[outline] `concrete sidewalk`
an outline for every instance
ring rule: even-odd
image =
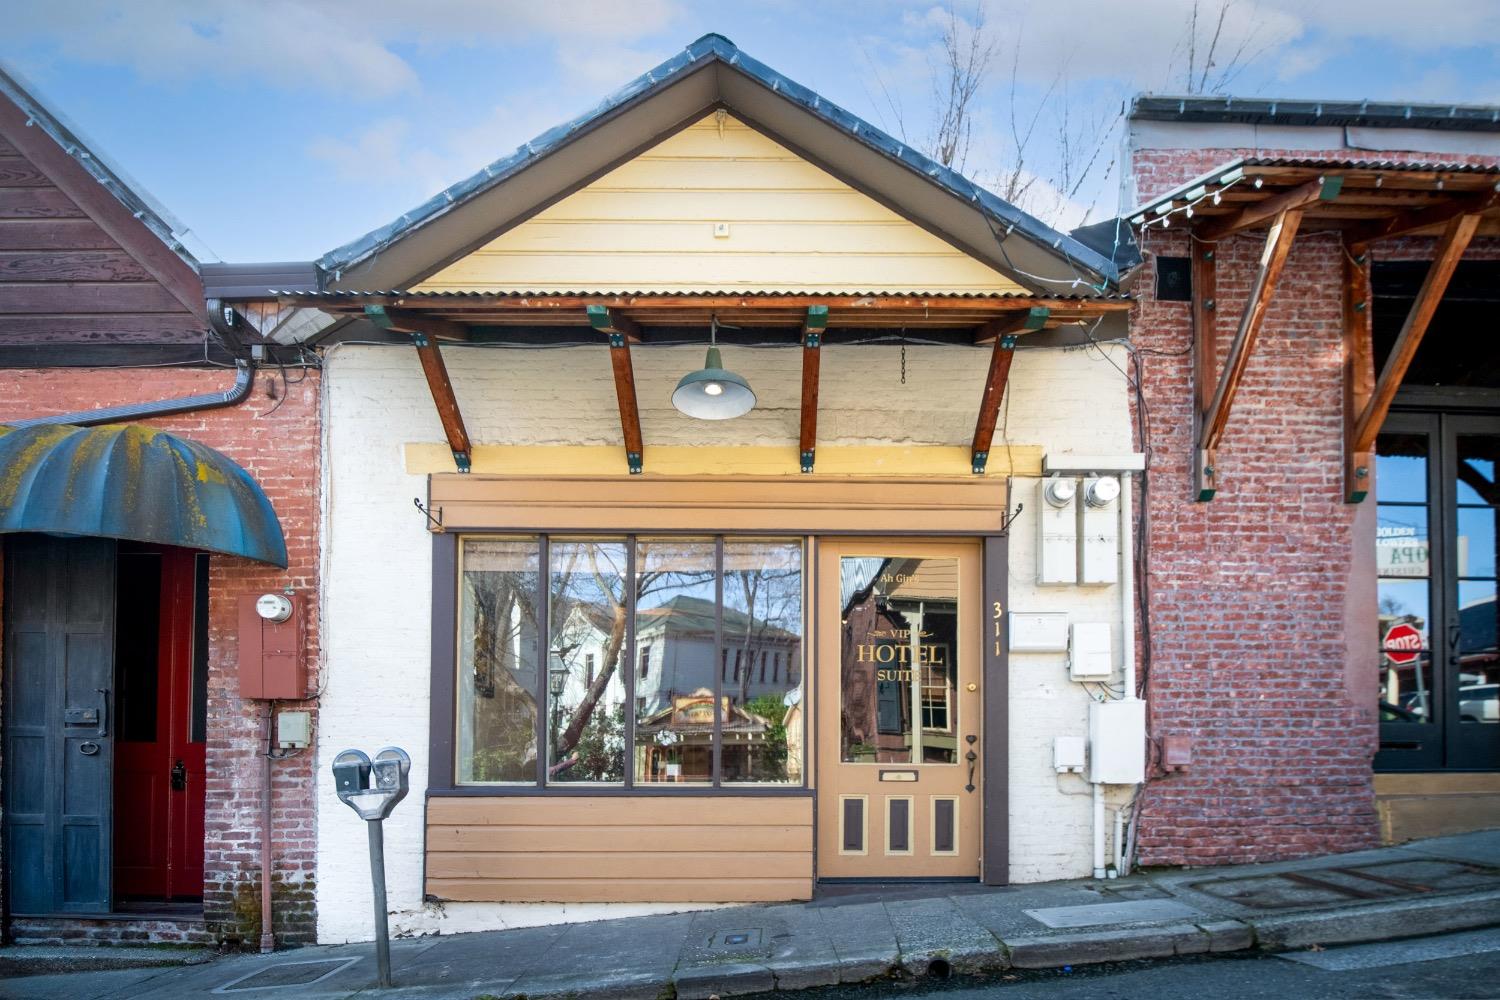
[[[1282,950],[1433,934],[1500,925],[1500,830],[1412,843],[1398,847],[1276,864],[1150,872],[1108,882],[1082,881],[993,889],[970,885],[841,887],[812,903],[748,906],[699,912],[397,941],[392,946],[394,990],[377,991],[371,945],[309,947],[268,956],[231,956],[201,965],[12,977],[0,984],[0,998],[93,998],[344,997],[376,992],[382,997],[463,998],[487,997],[704,998],[856,982],[892,975],[916,976],[1062,966],[1259,948]],[[0,963],[27,949],[0,949]]]

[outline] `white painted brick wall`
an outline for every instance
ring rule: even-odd
[[[372,935],[364,825],[333,793],[329,763],[345,747],[405,746],[413,755],[412,793],[386,823],[387,882],[394,932],[427,933],[582,919],[671,908],[465,904],[436,907],[422,903],[422,837],[429,709],[431,539],[410,500],[426,495],[424,477],[405,474],[402,445],[444,439],[415,355],[396,348],[341,346],[329,354],[325,372],[324,667],[318,751],[318,923],[322,941],[368,940]],[[957,347],[908,346],[903,385],[899,347],[824,347],[819,444],[968,444],[989,352]],[[1012,657],[1011,866],[1016,882],[1078,877],[1091,871],[1091,810],[1087,784],[1051,771],[1052,736],[1086,734],[1087,694],[1067,679],[1062,653]],[[589,348],[542,350],[444,348],[469,431],[476,444],[618,444],[620,432],[607,350]],[[1056,451],[1128,453],[1131,439],[1124,377],[1097,350],[1021,350],[1015,360],[993,455],[1001,455],[1003,439]],[[799,351],[727,347],[724,362],[750,379],[760,399],[757,409],[740,420],[718,423],[689,420],[670,408],[669,393],[682,373],[701,364],[700,348],[645,348],[633,352],[644,437],[649,444],[786,445],[797,440]],[[1036,588],[1031,515],[1035,480],[1021,480],[1016,493],[1028,506],[1011,537],[1011,607],[1068,611],[1074,619],[1113,622],[1118,663],[1119,605],[1118,588]],[[1123,348],[1107,347],[1117,364],[1126,364]]]

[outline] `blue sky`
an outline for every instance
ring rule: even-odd
[[[376,227],[559,121],[572,117],[708,30],[720,32],[764,62],[919,146],[930,130],[932,78],[949,7],[930,3],[640,0],[179,0],[14,0],[0,57],[188,227],[206,260],[307,260]],[[1025,151],[1026,207],[1059,225],[1108,216],[1117,208],[1120,104],[1136,91],[1182,92],[1194,0],[1054,0],[1044,4],[959,1],[954,9],[969,24],[983,16],[983,41],[996,52],[977,104],[967,171],[994,187],[1018,163],[1010,120],[1038,122]],[[1242,53],[1226,92],[1254,96],[1500,103],[1500,1],[1479,0],[1229,0],[1213,75]],[[1072,198],[1058,196],[1064,114],[1074,147],[1101,152]],[[1205,50],[1225,0],[1198,0],[1198,52]]]

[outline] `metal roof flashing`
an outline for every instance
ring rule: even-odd
[[[426,267],[452,259],[496,231],[495,219],[513,224],[718,106],[724,107],[777,139],[796,132],[791,141],[856,186],[885,187],[885,200],[945,238],[955,230],[968,230],[968,251],[1000,259],[1002,271],[1062,264],[1075,276],[1050,279],[1048,284],[1103,290],[1116,284],[1121,274],[1116,262],[1069,235],[1056,230],[809,89],[744,53],[722,35],[708,34],[610,95],[589,111],[542,134],[394,220],[324,255],[317,263],[326,284],[405,285],[418,278],[417,272],[382,271],[374,263],[395,245],[427,229],[448,228],[449,232],[422,241]],[[481,196],[499,204],[487,207],[485,231],[444,221]],[[547,159],[546,180],[532,179],[527,172]],[[586,154],[575,149],[586,136],[596,140]],[[511,197],[488,198],[505,187],[515,187]],[[1012,234],[1023,236],[1025,243],[1005,245]],[[1013,256],[1023,262],[1007,268]]]
[[[1500,132],[1500,105],[1473,105],[1345,100],[1289,99],[1194,95],[1162,95],[1142,93],[1131,99],[1127,118],[1134,121],[1369,128],[1426,129],[1453,131]]]

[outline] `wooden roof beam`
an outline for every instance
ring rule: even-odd
[[[643,441],[629,344],[640,342],[640,328],[634,321],[605,306],[589,305],[586,310],[591,327],[607,335],[629,474],[637,475],[643,472]]]
[[[1456,198],[1423,208],[1410,210],[1348,232],[1345,240],[1352,246],[1406,235],[1429,227],[1446,224],[1457,216],[1481,213],[1500,206],[1500,191],[1492,191],[1485,194]]]
[[[1373,453],[1353,451],[1356,425],[1372,395],[1374,385],[1372,307],[1369,255],[1367,245],[1346,243],[1343,264],[1342,340],[1343,368],[1342,372],[1344,439],[1344,481],[1346,502],[1359,503],[1366,497],[1371,479]]]
[[[412,334],[422,334],[434,341],[464,342],[470,340],[470,332],[467,324],[456,322],[424,312],[377,305],[367,305],[363,307],[364,316],[377,326],[394,331]]]
[[[1052,310],[1045,307],[1032,307],[1027,309],[1014,311],[986,322],[976,330],[973,340],[975,345],[989,344],[1008,334],[1035,331],[1045,328],[1052,320]]]
[[[1416,353],[1460,259],[1475,235],[1480,219],[1479,214],[1463,214],[1450,219],[1435,250],[1431,266],[1367,402],[1354,424],[1352,438],[1346,440],[1346,451],[1352,456],[1370,453],[1394,397]]]
[[[1304,209],[1320,201],[1330,201],[1337,197],[1342,187],[1343,177],[1335,174],[1318,177],[1294,188],[1249,205],[1234,214],[1207,220],[1193,231],[1198,239],[1207,242],[1216,241],[1269,221],[1283,218],[1286,213]]]
[[[828,320],[828,306],[816,305],[808,307],[802,329],[802,344],[803,348],[799,448],[799,464],[802,474],[813,473],[815,460],[821,344]]]
[[[1013,359],[1019,331],[1042,329],[1051,313],[1046,308],[1034,308],[1000,320],[991,321],[981,328],[981,335],[993,336],[993,348],[971,448],[971,471],[976,475],[982,475],[985,471]]]
[[[1253,283],[1223,370],[1208,404],[1197,420],[1197,444],[1194,463],[1194,497],[1200,501],[1210,501],[1217,491],[1217,448],[1222,438],[1233,403],[1302,218],[1302,208],[1282,210],[1270,228]],[[1195,363],[1194,370],[1195,383],[1204,377],[1204,369]],[[1204,386],[1195,385],[1195,399],[1202,398]]]

